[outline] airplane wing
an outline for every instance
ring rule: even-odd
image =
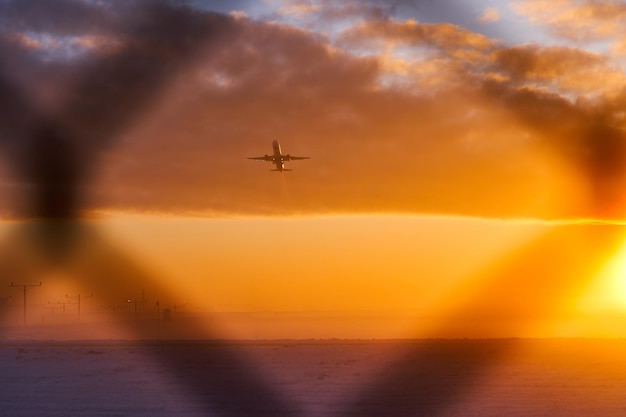
[[[285,155],[284,158],[286,161],[293,160],[298,160],[309,159],[312,157],[299,157],[295,156]]]
[[[246,159],[257,160],[273,162],[275,157],[266,155],[265,156],[259,157],[249,157]]]

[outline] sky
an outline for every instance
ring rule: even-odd
[[[625,197],[624,132],[626,4],[615,0],[419,1],[346,0],[168,1],[62,0],[58,2],[1,0],[0,9],[0,53],[7,58],[0,65],[0,207],[6,248],[33,247],[61,258],[58,241],[50,248],[19,228],[30,219],[88,219],[104,235],[69,251],[76,257],[90,246],[95,253],[111,246],[150,272],[133,284],[115,281],[121,290],[87,277],[64,280],[37,302],[63,297],[65,289],[98,293],[109,302],[157,282],[161,299],[187,299],[218,312],[314,312],[328,318],[322,330],[295,324],[255,332],[254,327],[231,323],[241,337],[286,336],[340,337],[578,335],[624,336],[618,328],[603,324],[624,319],[626,286],[620,281]],[[312,159],[286,163],[294,172],[274,173],[268,163],[245,159],[270,153],[273,139],[280,140],[284,152]],[[395,323],[375,326],[357,314],[393,318]],[[62,259],[68,270],[87,268]],[[18,295],[8,288],[0,296]]]

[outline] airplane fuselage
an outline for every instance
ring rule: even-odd
[[[285,170],[284,160],[285,161],[283,154],[282,156],[282,152],[280,144],[277,139],[272,142],[274,161],[273,161],[276,167],[277,171],[281,172]]]

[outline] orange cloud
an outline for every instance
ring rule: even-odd
[[[296,3],[298,4],[293,4],[281,7],[278,12],[288,15],[293,15],[296,17],[301,18],[310,14],[318,10],[322,6],[313,4],[308,4]]]
[[[499,11],[495,8],[490,7],[490,8],[485,9],[483,13],[478,19],[479,22],[484,23],[492,23],[500,21],[500,16]]]
[[[618,91],[626,79],[623,71],[613,66],[607,57],[596,53],[587,52],[579,49],[563,47],[541,47],[537,45],[524,45],[512,47],[503,48],[495,52],[496,65],[513,80],[525,83],[538,83],[549,88],[557,88],[559,92],[579,94],[608,94]]]
[[[621,84],[624,75],[607,57],[573,48],[507,45],[455,25],[362,17],[336,39],[307,29],[225,15],[195,11],[168,5],[145,14],[142,28],[119,24],[119,46],[105,52],[97,47],[75,61],[34,61],[24,45],[6,38],[0,48],[15,49],[13,67],[1,81],[28,70],[25,82],[64,86],[53,107],[69,137],[58,134],[58,146],[44,147],[39,157],[53,165],[75,166],[76,172],[39,171],[40,164],[18,164],[31,153],[16,142],[7,141],[9,151],[17,153],[12,190],[1,190],[6,196],[19,190],[27,199],[33,184],[69,187],[66,191],[81,190],[79,203],[93,210],[119,209],[193,213],[283,214],[345,212],[436,212],[499,216],[618,216],[624,179],[620,108],[623,98],[613,87]],[[2,86],[3,138],[20,129],[16,121],[37,116],[7,80]],[[273,139],[280,139],[286,152],[312,156],[312,160],[293,164],[294,172],[277,175],[263,165],[244,158],[266,154]],[[66,156],[52,150],[66,147],[81,157],[61,165]]]
[[[381,42],[402,43],[414,45],[431,45],[445,49],[465,49],[470,48],[482,50],[486,50],[493,47],[496,43],[483,35],[472,32],[455,25],[443,23],[439,24],[432,24],[420,23],[412,19],[401,22],[396,22],[389,19],[382,19],[378,20],[371,20],[359,23],[346,30],[342,35],[343,40],[349,43],[370,42]]]
[[[582,1],[562,0],[551,1],[547,0],[525,0],[514,2],[511,7],[519,14],[525,16],[533,23],[549,27],[554,34],[576,41],[586,41],[602,39],[616,39],[622,37],[626,28],[623,22],[626,15],[626,6],[622,1],[608,0],[586,0]]]

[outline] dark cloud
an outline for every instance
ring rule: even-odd
[[[445,59],[441,62],[455,69],[454,73],[465,82],[484,86],[476,91],[476,99],[484,98],[493,105],[491,110],[495,114],[498,108],[505,110],[520,124],[517,128],[523,131],[532,131],[540,148],[546,149],[568,163],[578,176],[576,181],[588,182],[590,206],[578,209],[578,215],[619,216],[623,201],[619,189],[623,181],[624,137],[621,126],[612,116],[616,108],[609,110],[604,104],[623,85],[624,73],[614,66],[607,56],[571,47],[543,47],[538,45],[504,46],[457,26],[445,24],[421,24],[417,22],[401,22],[387,19],[360,23],[345,32],[344,39],[350,42],[395,42],[404,45],[428,46]],[[469,54],[458,55],[460,48],[473,51]],[[582,95],[591,99],[571,100]],[[450,82],[452,89],[457,88],[456,83]]]
[[[495,52],[496,66],[514,81],[519,81],[523,83],[537,82],[557,88],[561,93],[604,95],[614,92],[624,82],[624,74],[621,70],[612,64],[607,56],[569,47],[542,47],[538,45],[527,45],[502,48]]]
[[[117,21],[120,17],[113,2],[105,1],[96,2],[81,0],[60,0],[53,3],[45,0],[22,1],[4,0],[0,4],[0,26],[5,31],[43,33],[61,36],[80,36],[91,33],[110,33],[116,30]],[[119,6],[122,2],[117,2],[115,6]]]
[[[612,205],[618,196],[602,184],[621,175],[621,140],[617,132],[597,121],[603,112],[596,105],[571,102],[568,98],[526,84],[539,78],[535,72],[508,65],[516,53],[533,62],[545,60],[552,52],[537,48],[499,49],[493,58],[489,48],[484,51],[491,63],[478,74],[475,67],[460,67],[450,89],[422,95],[383,86],[380,81],[383,70],[378,59],[358,57],[333,49],[323,37],[283,26],[241,20],[226,44],[216,48],[193,76],[182,80],[170,97],[143,127],[136,132],[135,152],[145,152],[151,162],[135,162],[107,171],[105,184],[124,179],[124,187],[109,187],[111,201],[124,207],[170,210],[281,214],[300,212],[369,211],[442,212],[502,216],[536,216],[545,217],[606,215],[603,207]],[[298,171],[286,179],[286,187],[262,165],[244,161],[243,157],[265,154],[271,139],[280,138],[288,152],[312,155],[313,160],[293,166]],[[584,205],[551,184],[549,158],[555,158],[577,173],[569,181],[585,181],[589,189]],[[466,33],[426,24],[421,39],[446,51],[463,46],[457,35]],[[573,58],[563,64],[557,53],[552,59],[561,63],[564,71],[586,66],[588,55],[568,52]],[[509,80],[495,82],[487,77],[490,72],[504,73]],[[436,33],[452,33],[454,42]],[[123,188],[143,190],[131,196]],[[597,59],[591,59],[591,65],[601,65]],[[475,43],[466,43],[468,48],[477,48]]]
[[[404,22],[372,15],[350,30],[351,42],[393,40],[405,48],[431,48],[422,60],[397,62],[384,55],[361,56],[339,48],[322,35],[288,26],[211,13],[184,5],[161,2],[125,4],[110,1],[107,6],[115,43],[95,46],[70,59],[48,60],[19,37],[29,31],[4,33],[2,51],[15,59],[2,65],[0,110],[3,116],[1,133],[24,203],[22,213],[46,217],[74,217],[82,208],[162,211],[273,214],[337,212],[439,212],[497,216],[617,216],[620,209],[624,153],[617,99],[600,92],[589,100],[573,100],[571,94],[599,91],[599,81],[620,76],[604,57],[571,48],[544,48],[530,45],[507,47],[456,25]],[[267,153],[272,139],[280,139],[287,153],[313,156],[311,160],[293,164],[296,172],[275,176],[267,166],[244,159]],[[389,80],[390,75],[412,81],[409,89]]]
[[[42,83],[41,79],[24,79],[22,72],[45,77],[50,64],[34,56],[27,50],[21,53],[22,59],[18,64],[12,63],[5,65],[0,84],[3,91],[0,107],[2,111],[2,137],[18,180],[24,183],[24,215],[48,218],[66,218],[78,215],[83,186],[101,151],[110,145],[116,136],[145,111],[174,77],[201,53],[206,53],[230,24],[230,18],[176,6],[163,2],[137,3],[132,15],[125,15],[115,35],[122,41],[114,50],[94,50],[79,59],[61,60],[53,65],[57,78],[51,77],[42,82],[49,84],[63,79],[64,84],[51,102],[40,101],[28,83]],[[50,3],[36,3],[19,14],[25,16],[22,29],[27,33],[31,30],[45,31],[50,37],[62,32],[55,27],[67,27],[64,20],[49,19],[43,27],[35,16],[56,15],[59,11],[50,9]],[[12,42],[14,36],[6,36],[2,55],[7,56],[12,51],[28,45]],[[84,3],[81,12],[95,6]],[[4,2],[5,7],[12,6],[13,2]],[[110,8],[120,3],[110,3]]]
[[[570,180],[583,186],[581,193],[583,201],[564,209],[563,216],[584,216],[606,218],[621,218],[624,208],[624,200],[623,189],[625,177],[624,165],[626,154],[626,136],[622,127],[612,120],[613,111],[602,105],[582,101],[574,103],[558,95],[525,88],[519,89],[506,84],[486,83],[484,91],[486,95],[501,105],[520,122],[523,128],[532,130],[538,137],[537,144],[541,149],[559,157],[561,162],[565,162],[575,175]]]

